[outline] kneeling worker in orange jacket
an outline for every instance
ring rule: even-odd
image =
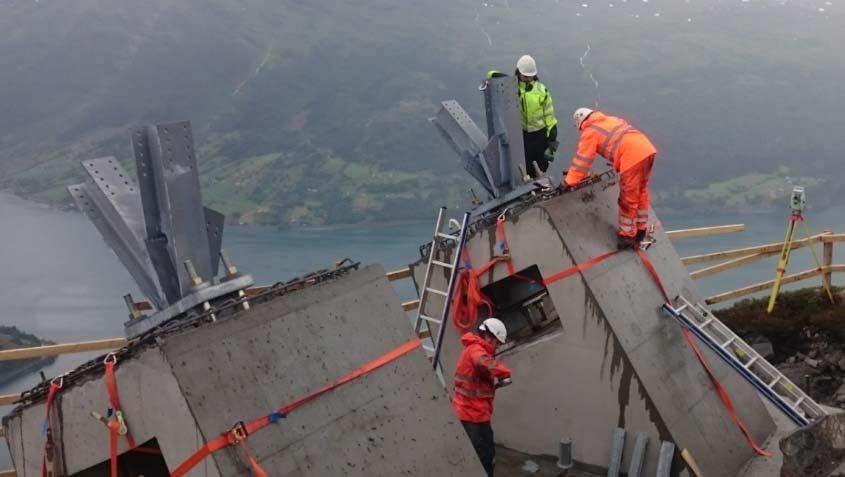
[[[494,356],[499,343],[505,343],[507,339],[507,329],[500,319],[488,318],[478,328],[479,334],[468,332],[460,338],[464,348],[458,360],[455,372],[453,406],[458,417],[461,421],[488,476],[492,476],[495,459],[495,450],[492,427],[490,422],[493,410],[493,401],[496,389],[511,384],[511,370],[501,363],[495,360]]]
[[[573,115],[574,124],[581,132],[578,148],[564,179],[566,186],[575,186],[587,177],[597,152],[612,163],[614,168],[620,175],[619,215],[618,230],[618,249],[632,248],[645,237],[648,219],[649,201],[648,184],[657,151],[645,134],[633,128],[623,119],[586,108],[579,108]]]

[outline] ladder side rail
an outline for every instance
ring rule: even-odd
[[[439,358],[443,340],[447,326],[449,314],[451,310],[452,299],[457,275],[459,267],[459,257],[463,250],[464,243],[465,243],[470,216],[470,212],[465,212],[462,221],[458,240],[456,243],[455,251],[456,257],[455,262],[456,266],[451,269],[446,299],[439,327],[437,339],[435,343],[435,351],[433,359],[433,364],[436,370],[439,365]]]
[[[432,236],[432,240],[427,263],[426,270],[419,297],[420,302],[417,310],[414,328],[415,333],[419,335],[421,328],[421,323],[423,320],[419,316],[425,312],[425,306],[426,302],[428,285],[431,277],[432,265],[436,251],[438,240],[437,236],[440,232],[442,226],[443,214],[446,208],[442,206],[439,210],[434,230]],[[431,331],[429,326],[429,332]]]
[[[742,363],[742,359],[738,359],[745,369],[758,377],[760,381],[774,393],[780,396],[791,398],[793,407],[802,409],[809,415],[815,418],[828,414],[825,410],[800,388],[785,376],[773,365],[760,355],[746,342],[737,336],[732,345],[735,355],[737,349],[748,355],[748,360]],[[683,297],[678,297],[684,304],[699,314],[705,319],[712,320],[712,326],[724,334],[724,329],[736,336],[736,334],[703,305],[699,303],[692,305]],[[748,366],[749,361],[753,361],[752,365]]]
[[[688,318],[682,314],[676,313],[675,309],[668,304],[664,304],[662,308],[668,314],[680,322],[681,326],[688,328],[693,334],[697,338],[703,342],[721,358],[725,361],[736,371],[740,374],[762,394],[788,417],[799,426],[803,427],[809,424],[809,420],[794,409],[755,375],[744,367],[717,343],[690,322]]]

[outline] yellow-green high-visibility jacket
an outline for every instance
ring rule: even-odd
[[[521,102],[522,129],[527,132],[534,132],[545,128],[547,137],[551,130],[557,123],[557,119],[555,117],[552,96],[543,84],[536,80],[529,83],[519,81],[519,94]]]

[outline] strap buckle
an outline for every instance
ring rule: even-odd
[[[128,431],[127,427],[122,411],[118,410],[114,410],[114,416],[119,425],[118,432],[119,435],[123,436],[127,435]]]
[[[248,431],[243,421],[240,421],[231,429],[230,434],[234,442],[239,443],[245,441],[248,435]]]
[[[510,210],[511,209],[507,206],[497,218],[497,223],[503,223],[505,220],[507,215]]]
[[[61,389],[63,386],[63,375],[61,376],[57,376],[53,378],[50,382],[51,386],[53,386],[57,389]]]
[[[115,352],[109,352],[104,359],[103,363],[106,364],[116,364],[117,360]]]

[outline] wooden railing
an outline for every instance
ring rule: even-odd
[[[720,263],[693,271],[689,275],[694,279],[699,279],[717,274],[771,257],[779,255],[783,246],[783,242],[773,243],[718,252],[690,256],[682,258],[682,262],[688,266],[720,261]],[[801,240],[794,240],[791,247],[793,251],[812,246],[823,245],[823,251],[820,258],[821,262],[819,267],[787,275],[782,278],[781,283],[786,284],[821,276],[824,284],[830,287],[832,280],[832,274],[845,272],[845,265],[833,264],[833,248],[835,243],[845,242],[845,234],[837,234],[827,231]],[[710,296],[705,300],[709,304],[714,304],[750,295],[772,289],[775,280],[769,280]]]

